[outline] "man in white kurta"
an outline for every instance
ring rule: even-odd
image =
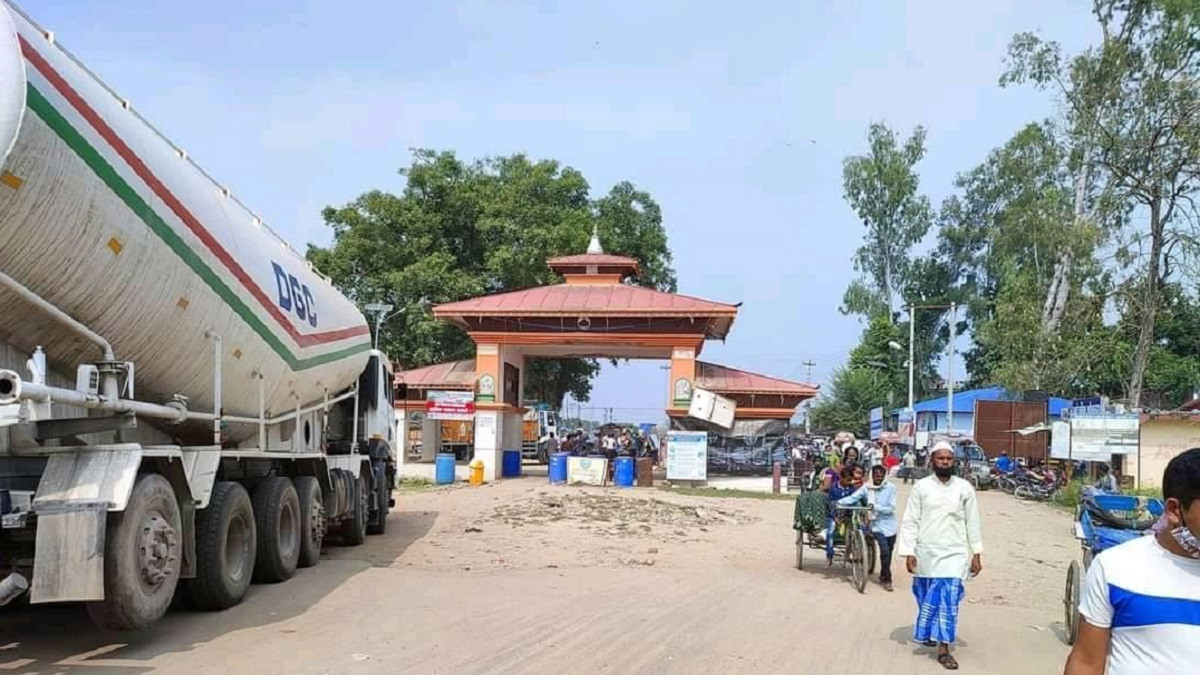
[[[938,648],[937,661],[947,669],[957,669],[958,665],[948,648],[955,640],[958,606],[965,592],[963,581],[981,571],[982,538],[975,492],[969,482],[953,475],[955,456],[949,443],[936,444],[931,454],[933,474],[916,482],[907,502],[898,538],[897,555],[906,559],[906,567],[914,576],[913,590],[919,608],[914,632],[916,641]]]

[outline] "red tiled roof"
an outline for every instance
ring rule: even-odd
[[[817,395],[817,385],[799,383],[705,362],[697,361],[696,387],[707,389],[720,393],[724,392],[729,393],[776,394],[811,397]]]
[[[641,315],[668,316],[736,316],[737,306],[688,296],[662,292],[638,286],[619,284],[582,285],[559,284],[468,299],[436,306],[433,311],[436,317],[467,316],[536,316],[559,315],[618,316]]]
[[[638,262],[635,258],[602,253],[600,254],[580,254],[557,257],[548,259],[547,263],[550,267],[567,266],[587,266],[591,265],[602,266],[638,266]]]
[[[475,376],[475,360],[464,360],[430,365],[414,369],[397,372],[394,379],[395,384],[404,384],[410,387],[419,388],[473,388]]]

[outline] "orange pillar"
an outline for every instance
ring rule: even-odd
[[[696,350],[688,345],[687,347],[676,347],[672,351],[668,400],[670,400],[670,409],[687,409],[690,404],[696,376]]]

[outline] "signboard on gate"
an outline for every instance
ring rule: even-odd
[[[708,445],[708,433],[704,431],[669,431],[668,435],[667,452],[667,480],[707,481]]]
[[[426,412],[429,419],[438,420],[472,420],[475,412],[474,393],[469,391],[429,391],[427,395]]]

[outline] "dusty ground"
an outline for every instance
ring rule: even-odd
[[[461,487],[402,494],[386,534],[359,548],[330,548],[320,564],[282,585],[254,586],[245,604],[222,613],[173,613],[149,634],[98,634],[77,606],[0,611],[0,672],[29,673],[434,673],[745,673],[772,671],[908,674],[942,672],[927,651],[908,642],[915,611],[905,572],[897,570],[898,590],[888,595],[872,581],[863,596],[853,591],[839,566],[827,572],[815,552],[807,552],[805,570],[796,570],[791,501],[680,496],[656,489],[616,490],[547,487],[543,479],[527,478],[474,489]],[[1067,563],[1078,556],[1067,513],[990,491],[980,495],[985,541],[984,574],[969,583],[960,625],[962,671],[972,673],[1059,673],[1067,651],[1061,640],[1061,597]]]

